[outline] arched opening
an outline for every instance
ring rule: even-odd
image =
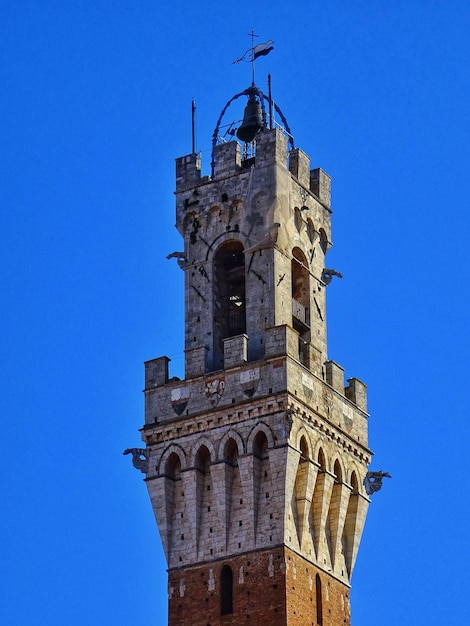
[[[318,626],[323,626],[322,605],[322,587],[321,578],[317,572],[315,579],[316,595],[316,622]]]
[[[335,476],[335,483],[341,483],[343,482],[342,475],[342,471],[341,466],[338,460],[336,460],[334,464],[334,471],[333,469]]]
[[[243,517],[244,503],[244,495],[238,462],[239,451],[237,443],[234,438],[229,438],[225,445],[223,454],[225,463],[224,467],[225,481],[225,488],[223,494],[225,509],[225,526],[227,530],[227,550],[235,552],[245,540],[246,529],[240,523]]]
[[[166,543],[166,548],[168,555],[173,554],[174,556],[183,554],[184,549],[184,530],[181,532],[176,532],[176,528],[184,528],[185,524],[185,500],[181,477],[181,461],[179,455],[175,452],[171,452],[168,457],[164,466],[164,483],[166,507],[166,520],[167,524]]]
[[[325,472],[326,470],[326,462],[324,453],[322,448],[320,448],[318,452],[318,456],[317,460],[320,467],[321,468],[319,468],[321,472]]]
[[[196,540],[198,555],[199,558],[207,558],[213,546],[213,536],[210,529],[214,527],[214,514],[215,506],[213,484],[211,470],[211,463],[212,461],[210,452],[206,445],[201,445],[199,448],[195,457],[196,481],[196,500],[195,504],[196,512]]]
[[[268,454],[268,443],[266,435],[263,431],[259,431],[256,435],[253,442],[253,452],[254,456],[261,460],[267,458]]]
[[[181,462],[179,456],[173,451],[169,456],[166,463],[165,468],[165,475],[169,478],[175,481],[181,479]]]
[[[293,327],[299,334],[299,361],[308,367],[309,363],[310,325],[310,278],[307,259],[303,253],[299,248],[294,248],[292,252],[291,271],[292,299],[292,323]]]
[[[218,249],[214,257],[214,309],[213,313],[214,321],[214,370],[223,367],[223,339],[241,334],[246,331],[245,273],[245,261],[242,243],[233,240],[225,243]]]
[[[304,435],[303,437],[302,435],[300,443],[300,448],[301,454],[300,461],[301,463],[307,461],[309,458],[309,450],[307,442],[307,441]]]
[[[359,483],[357,478],[357,474],[354,470],[351,475],[351,480],[352,494],[356,496],[359,492]]]
[[[221,611],[221,615],[227,615],[233,613],[233,574],[232,570],[229,566],[225,565],[221,570],[220,579],[220,591]]]
[[[310,498],[307,498],[309,470],[310,470],[309,457],[309,450],[306,437],[302,436],[300,442],[300,455],[296,475],[293,494],[295,499],[292,502],[292,512],[294,521],[296,526],[300,549],[303,545],[304,535],[308,526],[310,509]]]
[[[328,250],[328,238],[324,229],[320,229],[319,233],[320,235],[320,245],[322,250],[324,254],[326,254]]]
[[[233,467],[236,467],[238,464],[238,447],[236,441],[231,437],[226,443],[224,449],[224,458],[225,462],[229,464]]]
[[[348,504],[343,532],[343,548],[345,563],[349,577],[351,577],[358,548],[358,537],[360,537],[360,508],[359,483],[356,471],[353,470],[351,474],[351,491]]]
[[[257,541],[272,541],[273,533],[272,529],[273,501],[271,474],[269,459],[268,440],[266,434],[260,429],[254,438],[252,451],[253,453],[253,492],[254,514],[254,524]]]
[[[210,463],[210,454],[208,449],[205,445],[201,445],[196,455],[195,463],[196,467],[201,473],[205,474],[208,472]]]
[[[308,218],[307,221],[307,233],[310,240],[313,243],[315,235],[315,228],[313,222],[311,218]]]
[[[302,228],[303,222],[302,215],[300,209],[297,207],[295,207],[294,212],[294,220],[297,231],[300,233]]]

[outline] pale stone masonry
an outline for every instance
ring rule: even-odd
[[[169,567],[170,624],[321,624],[350,624],[348,590],[369,503],[363,484],[371,457],[367,439],[366,387],[357,377],[344,382],[344,370],[327,355],[325,256],[331,244],[330,178],[322,169],[311,170],[309,158],[301,149],[287,150],[287,139],[280,130],[264,130],[256,136],[256,157],[244,163],[237,141],[215,147],[213,177],[202,177],[199,155],[191,154],[176,161],[176,225],[184,240],[184,252],[179,255],[185,278],[185,380],[169,379],[168,357],[161,357],[145,363],[145,425],[141,432],[149,462],[146,481]],[[279,600],[263,599],[263,586],[274,579],[286,588]],[[230,586],[230,602],[223,596]]]

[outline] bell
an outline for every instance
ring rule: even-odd
[[[245,108],[243,122],[236,132],[237,138],[246,143],[251,142],[259,131],[264,127],[261,107],[258,101],[254,95],[250,95],[248,102]]]

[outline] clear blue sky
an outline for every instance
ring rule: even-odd
[[[174,158],[191,152],[190,99],[197,101],[197,146],[208,174],[211,136],[222,106],[251,83],[249,64],[231,65],[249,46],[248,34],[254,27],[261,40],[275,39],[275,50],[257,63],[257,83],[265,90],[268,70],[273,76],[273,96],[285,114],[299,147],[333,177],[333,243],[328,263],[344,275],[328,287],[329,356],[369,386],[371,466],[393,475],[373,498],[353,578],[352,601],[353,626],[450,626],[468,623],[469,517],[467,463],[470,434],[467,397],[470,164],[470,9],[467,1],[406,0],[206,2],[4,0],[0,5],[0,143],[1,367],[0,386],[2,475],[0,622],[6,626],[158,626],[166,624],[166,567],[145,486],[122,449],[140,445],[139,429],[143,423],[143,361],[165,354],[171,357],[172,374],[183,375],[183,273],[165,255],[182,247],[174,225]]]

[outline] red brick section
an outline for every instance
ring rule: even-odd
[[[169,626],[320,626],[350,626],[349,601],[349,588],[316,568],[296,554],[282,547],[266,551],[259,551],[202,565],[169,571]],[[231,567],[233,574],[233,613],[221,616],[220,573],[225,564]],[[317,573],[321,576],[322,599],[322,622],[317,622],[317,600],[315,577]]]
[[[349,587],[316,567],[298,555],[286,549],[286,574],[287,618],[286,625],[291,626],[350,626],[350,606],[349,602],[350,592]],[[317,622],[317,602],[316,577],[318,573],[321,592],[321,619]]]

